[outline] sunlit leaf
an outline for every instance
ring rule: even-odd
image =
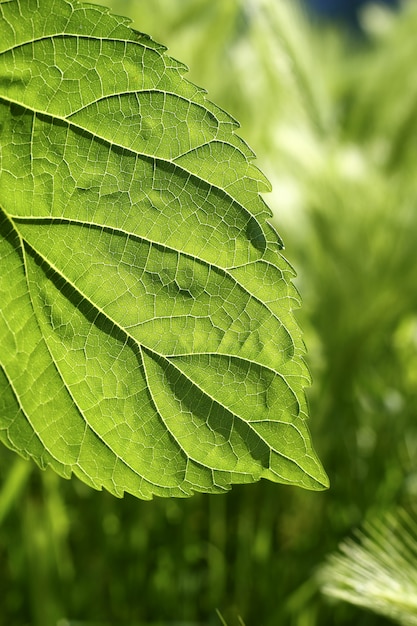
[[[291,313],[299,298],[291,282],[292,270],[280,253],[281,241],[267,221],[271,214],[258,193],[268,189],[268,182],[252,163],[253,153],[235,133],[237,122],[206,99],[204,92],[184,79],[184,66],[168,57],[162,47],[99,7],[62,0],[13,0],[0,3],[0,275],[1,302],[0,437],[7,446],[68,478],[72,472],[91,485],[121,496],[125,490],[140,497],[191,495],[194,491],[222,492],[234,484],[264,479],[316,489],[327,487],[327,478],[311,446],[303,388],[309,381],[300,334]]]

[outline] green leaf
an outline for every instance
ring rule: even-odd
[[[252,163],[253,153],[235,133],[237,123],[205,98],[205,93],[184,79],[184,66],[168,57],[160,45],[129,28],[127,20],[109,15],[103,8],[66,0],[13,0],[0,3],[0,279],[1,299],[0,438],[7,446],[68,478],[72,472],[96,489],[104,487],[119,496],[126,491],[146,499],[154,495],[187,496],[195,492],[222,492],[233,483],[251,482],[263,478],[319,490],[328,485],[326,476],[312,448],[306,421],[305,387],[310,377],[302,359],[303,343],[291,312],[299,298],[290,280],[294,272],[280,253],[280,238],[267,221],[271,214],[258,193],[268,189],[268,182]]]

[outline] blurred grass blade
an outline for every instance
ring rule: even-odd
[[[20,458],[16,458],[3,482],[2,483],[0,493],[0,526],[6,517],[14,503],[18,498],[28,479],[33,468],[31,464]]]
[[[339,552],[330,556],[327,563],[321,569],[318,574],[323,593],[327,595],[365,608],[395,620],[406,626],[417,624],[417,523],[403,511],[399,511],[394,515],[386,515],[384,519],[365,523],[362,530],[356,533],[356,539],[347,539],[340,544]]]

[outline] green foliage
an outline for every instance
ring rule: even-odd
[[[115,12],[132,16],[136,27],[169,45],[169,53],[190,65],[190,79],[208,88],[209,96],[243,123],[239,132],[257,152],[260,165],[274,185],[268,197],[284,240],[290,244],[286,254],[298,271],[297,285],[303,297],[303,307],[296,313],[304,332],[314,384],[309,391],[312,436],[331,479],[331,490],[316,493],[262,481],[249,485],[237,485],[224,497],[200,494],[182,500],[156,498],[149,503],[127,496],[122,501],[87,488],[77,480],[61,481],[50,471],[39,472],[34,468],[26,479],[14,465],[22,460],[5,448],[0,456],[0,478],[5,487],[16,485],[15,498],[5,498],[0,539],[0,588],[8,590],[2,599],[3,621],[12,626],[56,624],[59,619],[138,626],[177,622],[218,626],[217,607],[228,626],[239,626],[239,615],[247,626],[388,626],[392,621],[345,602],[331,603],[321,593],[312,573],[364,517],[377,518],[400,503],[415,514],[417,487],[417,343],[416,236],[417,160],[413,146],[417,121],[415,96],[417,5],[410,0],[398,15],[368,13],[367,39],[350,40],[334,29],[309,24],[292,0],[108,0]],[[388,160],[393,142],[405,148]],[[405,127],[406,144],[396,134]]]
[[[160,46],[100,8],[71,2],[16,0],[1,3],[0,110],[1,132],[1,271],[2,287],[1,438],[6,445],[69,478],[72,472],[90,485],[120,495],[126,491],[148,500],[152,495],[187,496],[196,491],[223,492],[233,483],[251,482],[263,478],[318,490],[327,486],[327,479],[310,443],[303,387],[310,381],[303,359],[303,343],[291,312],[299,299],[291,281],[293,270],[280,254],[281,240],[266,220],[270,214],[258,192],[268,190],[268,183],[251,162],[253,154],[235,132],[235,120],[206,100],[203,92],[184,79],[184,67],[166,56]]]

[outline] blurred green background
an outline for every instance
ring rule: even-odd
[[[219,625],[218,608],[229,626],[237,626],[240,615],[247,626],[374,626],[389,622],[348,605],[331,603],[319,593],[313,573],[343,537],[366,518],[401,504],[414,512],[417,492],[417,39],[417,5],[411,0],[396,15],[374,5],[361,14],[362,35],[326,23],[312,23],[296,2],[281,0],[108,0],[113,13],[131,16],[135,27],[168,46],[171,55],[190,65],[189,79],[208,89],[209,97],[241,122],[240,134],[256,152],[259,166],[273,183],[274,191],[265,198],[273,210],[275,223],[288,248],[284,252],[298,272],[297,284],[305,303],[297,315],[303,329],[314,383],[309,393],[312,437],[332,483],[329,492],[313,493],[263,482],[235,488],[225,496],[197,495],[188,500],[138,501],[128,495],[122,500],[89,489],[75,479],[69,482],[34,467],[2,448],[0,462],[0,622],[12,626],[71,626]]]

